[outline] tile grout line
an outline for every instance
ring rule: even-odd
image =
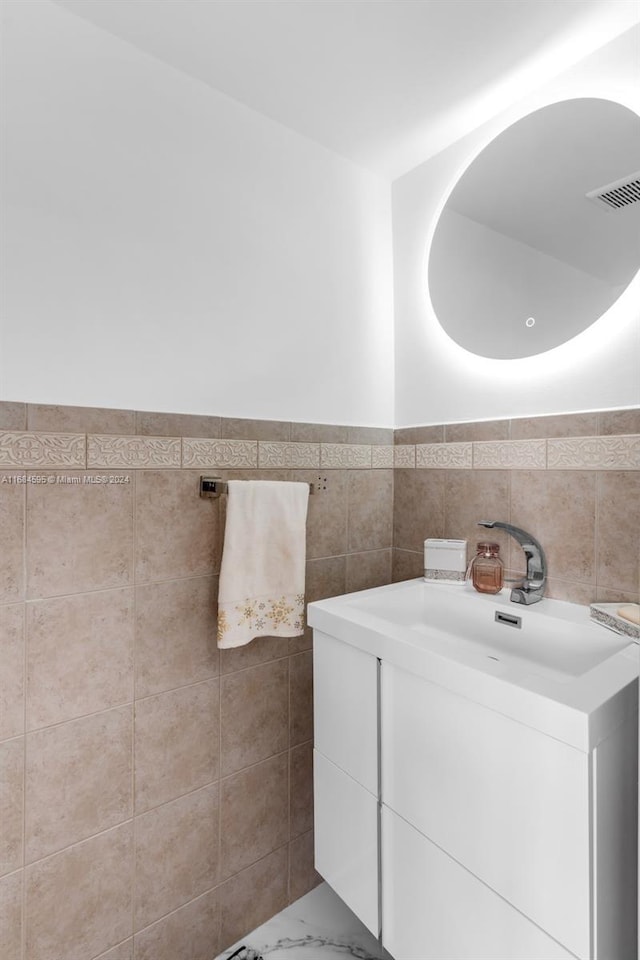
[[[222,741],[222,712],[223,686],[221,670],[221,656],[218,648],[218,781],[217,842],[216,887],[221,883],[220,879],[222,871],[222,810],[223,806],[222,775],[223,758]],[[219,950],[222,937],[222,910],[219,896],[218,899],[217,924],[217,949]],[[216,606],[216,647],[217,645],[217,604]]]
[[[27,738],[26,733],[27,719],[27,636],[26,613],[26,603],[24,603],[22,613],[23,639],[23,752],[22,760],[23,780],[22,815],[22,829],[21,858],[22,862],[21,877],[21,906],[22,910],[21,925],[21,954],[24,959],[26,955],[27,941],[27,894],[26,871],[26,847],[27,839],[26,818],[27,796]],[[26,510],[24,526],[26,538]],[[26,548],[24,552],[26,557]]]
[[[22,594],[23,598],[22,623],[23,635],[23,760],[22,835],[21,851],[22,855],[21,900],[22,917],[21,930],[21,950],[22,958],[26,957],[27,943],[27,896],[26,863],[27,825],[26,815],[27,807],[27,722],[28,648],[27,625],[27,575],[28,571],[27,554],[28,547],[27,526],[27,484],[23,493],[23,534],[22,538],[23,554],[22,560],[23,582]]]
[[[137,874],[137,841],[136,762],[136,698],[138,643],[139,638],[138,621],[138,590],[136,574],[137,540],[137,529],[139,482],[136,474],[134,478],[132,505],[132,544],[131,573],[133,585],[133,645],[132,684],[131,688],[132,698],[131,789],[132,821],[132,852],[131,875],[131,938],[135,938],[136,926]]]

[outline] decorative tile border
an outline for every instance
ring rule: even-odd
[[[181,468],[181,438],[101,435],[88,435],[87,440],[87,467],[114,468]]]
[[[186,468],[191,467],[248,468],[258,468],[258,441],[232,440],[219,440],[182,438],[182,466]]]
[[[393,445],[372,445],[371,450],[371,464],[372,468],[394,468],[394,449]]]
[[[86,464],[86,438],[83,434],[9,432],[1,432],[0,437],[0,465],[27,468],[72,467],[84,468]]]
[[[27,469],[66,467],[71,468],[159,469],[196,468],[375,469],[396,467],[401,469],[640,470],[640,434],[540,439],[406,444],[363,444],[217,439],[183,437],[129,436],[110,434],[79,434],[0,431],[0,466]]]
[[[263,468],[315,468],[320,466],[320,443],[290,442],[266,441],[258,441],[258,467]]]
[[[397,468],[415,468],[416,464],[416,447],[412,444],[394,446],[394,466]]]
[[[548,469],[630,470],[640,470],[640,436],[611,436],[609,437],[595,437],[560,439],[551,439],[547,441],[548,459]]]
[[[473,469],[546,469],[546,440],[537,440],[507,441],[489,441],[473,442]]]
[[[416,444],[416,467],[422,469],[427,468],[472,469],[472,442],[451,442],[449,443]]]
[[[332,469],[358,468],[371,468],[372,460],[371,445],[349,444],[320,443],[321,454],[320,467]]]

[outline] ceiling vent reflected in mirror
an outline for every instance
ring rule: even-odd
[[[587,197],[607,209],[619,210],[624,208],[640,199],[640,170],[630,176],[587,193]]]
[[[428,260],[429,297],[444,332],[463,348],[480,356],[499,359],[515,359],[544,353],[572,339],[600,318],[622,294],[640,267],[640,172],[640,149],[640,116],[622,104],[599,98],[578,98],[548,105],[519,120],[496,137],[470,164],[449,195],[435,229]]]

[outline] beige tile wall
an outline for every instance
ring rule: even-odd
[[[577,601],[640,599],[640,410],[580,415],[391,430],[7,403],[0,403],[0,763],[0,953],[10,960],[207,960],[316,884],[313,868],[312,743],[312,664],[310,632],[291,640],[267,637],[239,649],[218,651],[215,646],[215,604],[227,499],[200,500],[197,482],[202,471],[228,478],[297,479],[315,484],[308,515],[307,600],[312,600],[422,574],[422,543],[427,536],[465,537],[475,545],[478,519],[503,519],[537,534],[549,555],[549,595]],[[519,548],[499,534],[510,569],[520,568]],[[116,483],[85,482],[106,475],[122,478]]]
[[[394,471],[394,581],[421,575],[423,565],[423,540],[430,536],[468,539],[470,558],[482,533],[477,520],[502,520],[524,528],[538,538],[546,552],[549,571],[548,596],[584,604],[595,601],[640,600],[640,409],[631,410],[410,428],[395,431],[397,461],[406,461],[415,446],[417,468]],[[501,553],[513,575],[523,573],[524,557],[517,543],[500,531],[491,531],[491,538],[501,542]],[[467,457],[460,462],[461,447]]]
[[[242,648],[218,651],[215,645],[215,607],[226,503],[198,497],[200,467],[183,468],[181,437],[214,443],[222,477],[300,479],[320,485],[309,505],[307,591],[309,600],[391,581],[393,470],[370,469],[372,445],[391,447],[393,431],[121,411],[0,403],[0,481],[0,518],[0,955],[8,960],[206,960],[307,891],[319,880],[313,869],[311,637],[262,639]],[[242,469],[229,466],[248,450],[275,469]],[[24,476],[82,481],[17,483]],[[85,477],[121,477],[120,483],[84,483]],[[345,463],[321,473],[321,444],[325,459]],[[310,469],[295,469],[288,464],[309,463]]]

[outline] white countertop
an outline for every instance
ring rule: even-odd
[[[639,646],[589,619],[589,607],[547,599],[529,606],[511,603],[508,589],[495,596],[479,595],[469,584],[455,585],[426,582],[421,578],[314,602],[308,606],[308,623],[318,632],[328,634],[387,662],[588,753],[638,707]],[[495,613],[521,618],[521,628],[494,622]]]

